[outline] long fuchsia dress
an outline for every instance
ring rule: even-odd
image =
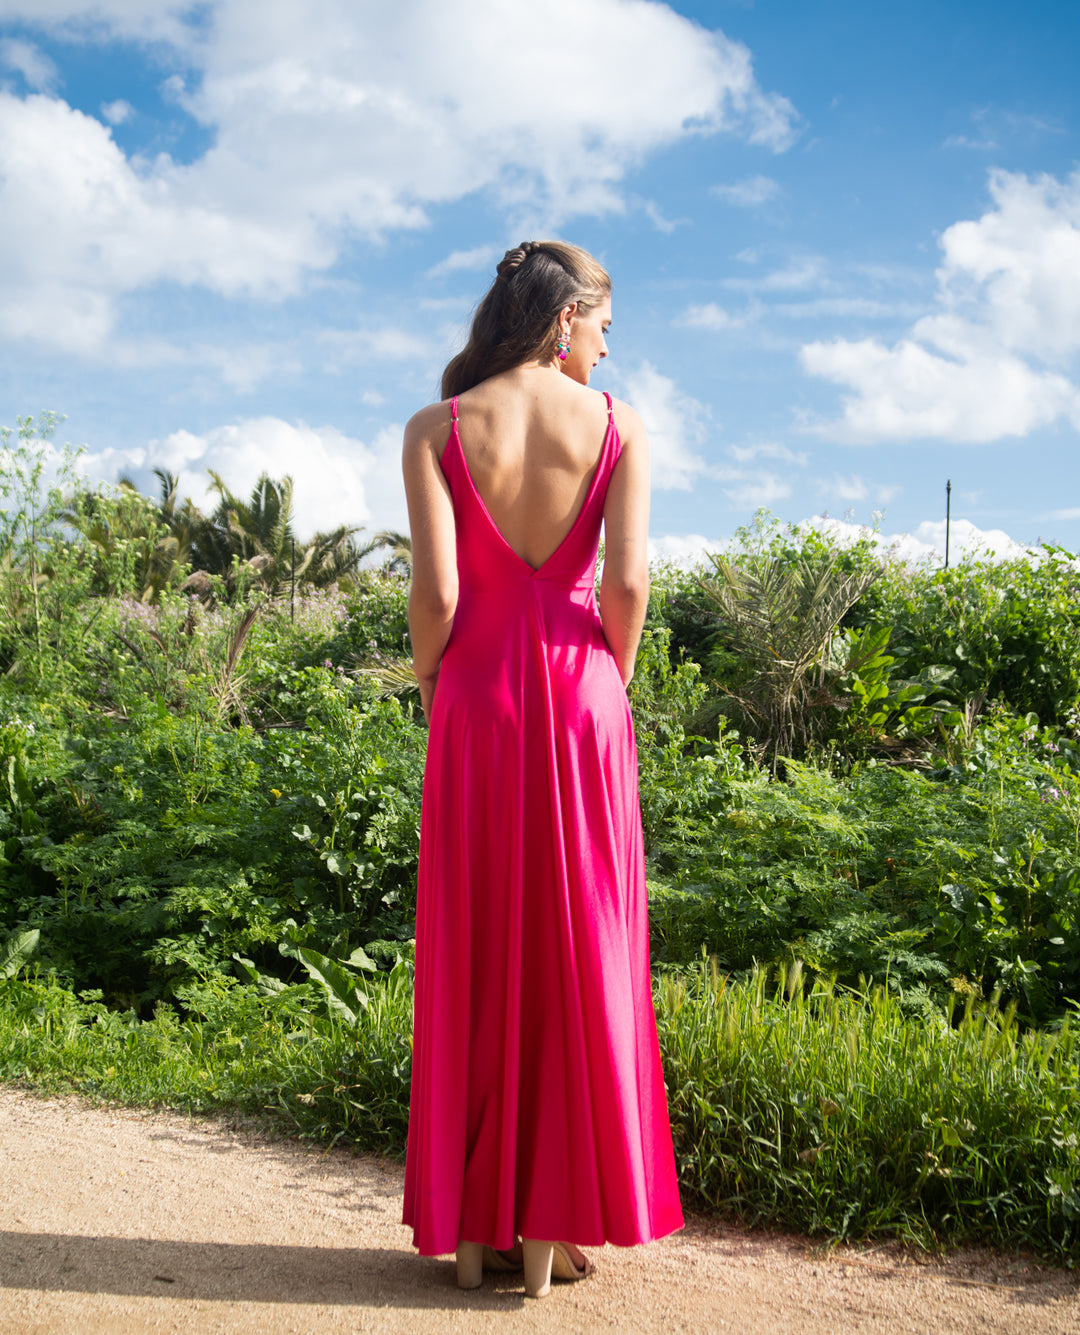
[[[434,698],[424,786],[418,888],[414,1045],[404,1216],[421,1254],[447,1254],[463,1239],[509,1249],[516,1236],[629,1246],[663,1236],[683,1225],[650,988],[646,896],[635,743],[627,697],[601,628],[594,591],[594,572],[606,492],[621,449],[608,395],[609,424],[586,500],[567,538],[538,570],[527,564],[502,538],[472,482],[460,442],[455,398],[450,436],[441,459],[455,514],[460,595]]]

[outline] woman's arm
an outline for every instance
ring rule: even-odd
[[[600,611],[605,637],[616,661],[625,687],[633,677],[635,659],[648,604],[649,580],[647,541],[649,506],[648,439],[638,415],[625,404],[617,403],[616,407],[622,452],[611,477],[604,509],[605,550],[599,598]]]
[[[406,427],[403,452],[403,468],[412,544],[412,577],[409,599],[409,624],[414,670],[420,689],[421,701],[425,717],[429,718],[442,655],[450,635],[458,598],[458,582],[454,515],[449,489],[439,464],[439,454],[450,430],[449,413],[444,405],[434,404],[414,416]]]

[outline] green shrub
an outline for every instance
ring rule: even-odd
[[[744,984],[729,984],[703,963],[657,980],[657,1015],[681,1187],[686,1205],[833,1238],[893,1237],[925,1245],[981,1242],[1007,1248],[1022,1246],[1072,1262],[1080,1258],[1080,1053],[1073,1021],[1051,1034],[1021,1033],[1010,1013],[972,1005],[953,1019],[910,1017],[883,988],[845,992],[821,981],[807,993],[796,965],[773,992],[761,970]],[[316,983],[259,985],[219,980],[187,990],[184,1016],[162,1003],[149,1021],[108,1009],[94,992],[77,997],[46,978],[0,980],[0,1078],[112,1100],[201,1111],[236,1108],[266,1115],[303,1137],[401,1155],[405,1146],[411,1058],[411,968],[401,961],[363,984],[367,999],[348,1020]]]
[[[1074,1022],[1066,1021],[1056,1033],[1021,1033],[1010,1012],[993,1007],[967,1008],[952,1027],[943,1020],[911,1019],[883,987],[848,994],[823,981],[807,994],[798,967],[780,977],[781,989],[772,995],[760,970],[744,986],[731,986],[705,965],[659,983],[658,1016],[680,1177],[687,1200],[756,1223],[776,1223],[838,1238],[891,1237],[918,1243],[978,1242],[1006,1248],[1025,1246],[1071,1260],[1080,1256],[1080,1049]]]

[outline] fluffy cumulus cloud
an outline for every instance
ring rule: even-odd
[[[698,450],[705,438],[705,410],[699,402],[683,392],[672,379],[662,374],[649,361],[644,361],[630,372],[613,371],[619,390],[639,413],[649,437],[652,485],[654,489],[690,490],[697,480],[713,471]]]
[[[914,564],[924,562],[935,565],[943,562],[946,542],[946,521],[924,521],[911,532],[890,535],[850,522],[823,517],[803,521],[798,527],[805,529],[811,528],[828,535],[841,546],[867,539],[882,552],[902,561]],[[958,520],[951,523],[949,534],[949,550],[950,564],[969,556],[990,560],[1006,560],[1033,555],[1037,550],[1018,543],[1001,530],[982,530],[968,520]]]
[[[644,156],[687,135],[726,132],[775,151],[791,142],[795,117],[789,102],[757,85],[748,48],[697,25],[654,0],[577,0],[572,21],[551,6],[506,5],[500,0],[415,0],[404,6],[357,0],[217,0],[199,6],[124,0],[0,0],[0,18],[79,34],[85,41],[116,37],[157,42],[195,76],[171,78],[172,98],[208,135],[210,147],[192,162],[126,156],[107,125],[46,93],[0,95],[0,243],[6,299],[0,325],[9,336],[34,336],[74,348],[92,348],[112,327],[116,295],[163,281],[202,286],[226,295],[295,292],[312,273],[330,268],[348,241],[426,225],[433,206],[485,192],[512,222],[554,225],[562,217],[625,207],[620,183]]]
[[[704,484],[716,484],[731,510],[746,512],[768,507],[792,496],[791,469],[805,466],[808,456],[777,443],[758,443],[726,446],[726,460],[710,460],[703,451],[710,433],[707,409],[646,360],[628,372],[615,367],[611,370],[619,391],[639,412],[649,436],[653,489],[690,491]],[[787,465],[785,473],[764,465],[763,461]]]
[[[709,552],[721,552],[729,549],[733,544],[731,539],[711,539],[699,534],[684,535],[667,535],[649,540],[648,555],[650,563],[659,562],[689,569],[704,564]]]
[[[33,44],[18,38],[0,39],[0,68],[20,74],[28,87],[36,91],[48,91],[58,82],[59,73],[53,61]]]
[[[264,471],[276,479],[289,474],[293,479],[297,531],[302,537],[340,525],[364,526],[370,533],[384,528],[407,529],[407,515],[400,467],[401,427],[387,427],[368,445],[331,427],[313,427],[272,417],[261,417],[218,427],[202,435],[180,430],[139,450],[87,451],[81,465],[90,477],[110,481],[129,475],[148,493],[158,489],[150,471],[157,466],[179,475],[181,492],[205,508],[216,504],[207,470],[213,467],[235,494],[246,495]]]
[[[688,327],[705,329],[711,331],[719,331],[740,328],[747,322],[748,316],[746,312],[736,314],[713,302],[692,304],[675,321]]]
[[[889,534],[850,522],[826,517],[816,517],[801,521],[796,527],[804,532],[811,529],[827,535],[839,546],[852,545],[859,541],[868,541],[884,555],[908,563],[937,565],[943,563],[945,547],[945,521],[924,521],[911,532]],[[995,560],[1008,560],[1020,557],[1036,557],[1037,550],[1018,543],[1001,530],[982,530],[965,519],[952,523],[949,538],[950,564],[967,557]],[[649,558],[689,568],[702,564],[709,552],[728,552],[739,549],[738,539],[733,536],[711,539],[697,534],[663,536],[650,541]]]
[[[296,252],[303,239],[276,220],[225,214],[219,203],[174,190],[168,178],[174,170],[169,165],[135,171],[101,122],[47,96],[33,95],[24,99],[0,90],[0,329],[10,338],[39,338],[73,350],[91,350],[113,329],[115,296],[169,277],[182,283],[206,285],[226,294],[290,290],[297,278]],[[310,241],[311,224],[296,224]]]
[[[908,336],[891,347],[875,339],[810,343],[800,351],[804,370],[847,389],[841,420],[816,427],[822,434],[856,443],[930,437],[972,443],[1022,436],[1063,418],[1080,427],[1080,391],[1076,375],[1080,341],[1080,169],[1067,180],[994,171],[989,181],[993,207],[977,220],[957,222],[943,234],[937,309],[917,322]]]

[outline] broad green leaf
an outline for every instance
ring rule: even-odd
[[[0,978],[13,978],[27,962],[37,948],[40,937],[39,928],[10,934],[0,947]]]

